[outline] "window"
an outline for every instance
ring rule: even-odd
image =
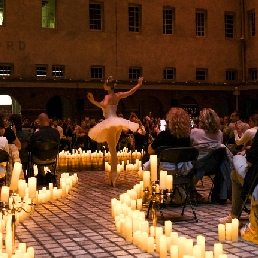
[[[203,80],[207,80],[207,72],[208,70],[204,68],[199,68],[197,69],[196,70],[196,80],[198,81]]]
[[[257,80],[258,79],[257,72],[257,68],[253,68],[249,69],[249,76],[250,80]]]
[[[237,80],[237,71],[235,70],[226,70],[226,80],[229,81],[233,81]]]
[[[45,77],[47,74],[47,65],[36,65],[36,73],[37,77]]]
[[[225,25],[225,37],[228,38],[233,38],[234,36],[234,14],[230,14],[226,13],[224,17]]]
[[[104,67],[98,66],[100,67],[95,66],[97,67],[92,67],[90,68],[91,76],[92,79],[103,79],[104,77]]]
[[[0,25],[3,25],[4,23],[4,15],[5,17],[4,12],[4,0],[0,0]]]
[[[60,65],[53,65],[52,68],[52,76],[55,77],[63,77],[64,75],[64,66]]]
[[[166,80],[174,80],[175,78],[175,69],[173,68],[165,68],[163,71],[163,79]]]
[[[12,65],[10,64],[0,64],[0,76],[11,76],[12,72]]]
[[[55,28],[55,0],[42,0],[42,28]]]
[[[173,22],[174,14],[174,10],[173,8],[165,7],[163,9],[163,34],[173,34]]]
[[[129,25],[129,31],[134,32],[140,32],[141,13],[141,9],[140,6],[132,5],[128,8]]]
[[[201,37],[205,36],[205,32],[206,28],[205,28],[207,12],[204,10],[197,10],[196,13],[196,36],[201,36]]]
[[[254,37],[256,32],[255,21],[255,11],[253,10],[254,11],[250,11],[249,14],[250,30],[250,34],[253,38]]]
[[[129,69],[129,79],[138,79],[141,75],[141,68],[137,67],[132,67],[130,68]]]
[[[90,29],[93,30],[102,30],[102,21],[103,13],[102,15],[103,10],[102,5],[101,3],[90,3],[89,6],[89,17]]]

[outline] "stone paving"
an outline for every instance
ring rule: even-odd
[[[78,174],[79,181],[75,188],[72,189],[68,197],[36,206],[33,213],[17,226],[16,231],[16,237],[17,241],[27,243],[27,246],[31,246],[35,248],[35,258],[60,257],[73,257],[80,258],[94,257],[98,258],[103,257],[123,257],[127,258],[132,257],[146,258],[153,257],[160,257],[157,253],[150,254],[143,252],[131,243],[127,243],[124,238],[117,233],[115,229],[114,219],[111,215],[111,198],[119,198],[120,194],[125,192],[140,181],[136,172],[130,172],[125,175],[123,180],[119,178],[117,188],[112,188],[105,183],[105,172],[101,170],[96,171],[90,168],[85,168],[84,172],[75,170],[71,174],[75,172]],[[222,216],[226,216],[230,210],[231,204],[222,205],[206,204],[201,204],[195,207],[198,219],[197,223],[192,219],[192,212],[190,206],[186,206],[185,217],[189,220],[182,222],[173,222],[173,231],[179,232],[179,236],[183,236],[194,239],[194,244],[197,235],[201,234],[205,236],[206,240],[206,250],[213,250],[214,243],[217,243],[217,219]],[[234,243],[230,242],[223,242],[224,252],[227,253],[229,258],[246,257],[258,257],[258,250],[257,245],[244,241],[239,237],[239,241]],[[180,213],[182,207],[174,208],[163,209],[164,216],[168,218],[171,216],[171,212],[176,212]],[[202,194],[207,196],[208,190],[202,192]],[[159,217],[158,223],[160,227],[162,222]]]

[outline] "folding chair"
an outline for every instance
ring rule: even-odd
[[[57,185],[56,176],[56,170],[58,157],[59,151],[59,143],[58,143],[54,141],[37,141],[32,144],[31,148],[30,159],[30,172],[32,177],[33,169],[33,165],[42,166],[52,166],[53,170],[54,178],[53,182],[55,186]]]
[[[176,174],[173,178],[173,186],[172,199],[178,189],[180,188],[184,189],[186,196],[186,197],[183,203],[183,207],[182,209],[181,216],[183,216],[187,201],[190,203],[194,217],[197,223],[199,221],[198,220],[194,209],[191,201],[192,193],[192,180],[195,174],[195,164],[197,160],[198,154],[199,154],[197,149],[193,147],[185,147],[171,148],[167,147],[167,148],[163,147],[163,150],[160,152],[159,159],[160,162],[169,162],[175,164],[176,170]],[[193,166],[193,167],[189,173],[185,176],[180,174],[180,172],[178,168],[178,164],[182,162],[192,162]],[[148,215],[151,207],[152,203],[150,203],[147,215]],[[163,211],[160,211],[162,217],[164,222],[164,220]]]
[[[9,161],[9,156],[8,152],[4,151],[6,150],[0,149],[0,163],[5,162],[6,162],[6,167],[5,165],[6,169]],[[6,183],[6,175],[5,173],[4,179],[5,185]]]
[[[21,141],[21,149],[19,151],[19,156],[21,160],[22,166],[26,180],[27,180],[27,178],[29,167],[28,168],[29,164],[29,142],[27,141]]]

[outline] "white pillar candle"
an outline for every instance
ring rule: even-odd
[[[160,236],[163,235],[163,228],[161,227],[156,227],[155,238],[156,236],[156,252],[158,252],[159,254],[160,250]]]
[[[127,217],[125,221],[126,230],[125,231],[125,238],[127,242],[132,242],[133,238],[132,227],[132,222],[131,218]]]
[[[225,241],[225,225],[223,224],[218,224],[218,241],[221,242]]]
[[[205,251],[205,258],[213,258],[213,251]]]
[[[147,251],[148,245],[148,233],[146,232],[141,232],[141,237],[142,243],[141,244],[141,248],[143,251]]]
[[[166,237],[165,235],[161,235],[159,240],[160,244],[160,249],[159,254],[160,252],[160,258],[166,258],[167,256],[167,248]]]
[[[181,258],[182,258],[185,253],[185,249],[186,237],[178,237],[178,257]]]
[[[27,252],[30,256],[30,258],[34,258],[34,254],[35,256],[34,252],[34,248],[32,247],[28,247],[27,250]]]
[[[160,188],[161,190],[165,190],[166,188],[166,183],[167,171],[161,170],[160,173],[160,183],[159,181]]]
[[[170,237],[170,235],[172,231],[172,221],[168,220],[166,221],[165,222],[165,233],[166,237]]]
[[[166,178],[166,189],[170,189],[168,190],[173,189],[173,176],[171,175],[167,175]]]
[[[184,255],[187,255],[192,256],[193,254],[193,239],[186,239],[185,246],[185,250]]]
[[[193,250],[193,256],[196,257],[201,257],[199,258],[203,257],[202,254],[201,246],[198,245],[194,245]]]
[[[18,192],[21,198],[22,197],[23,198],[25,196],[26,192],[26,184],[25,186],[26,182],[25,180],[19,180],[18,183]]]
[[[1,193],[1,202],[6,202],[7,203],[9,199],[9,194],[10,188],[7,186],[2,186]]]
[[[178,245],[171,245],[170,248],[170,257],[173,258],[179,258],[178,253]]]
[[[166,236],[167,252],[168,250],[169,252],[171,244],[171,240],[170,236],[168,237]]]
[[[214,246],[214,258],[219,258],[219,255],[222,254],[223,254],[223,247],[221,243],[215,243]]]
[[[198,235],[197,238],[197,246],[198,244],[201,248],[201,257],[204,257],[205,255],[205,237],[201,235]]]
[[[142,199],[137,199],[137,210],[141,210],[142,208]]]
[[[171,245],[177,246],[178,244],[178,232],[171,232],[170,236],[171,240]]]
[[[226,223],[226,239],[227,241],[231,241],[232,239],[232,223]]]
[[[233,242],[237,242],[238,240],[239,224],[239,220],[237,219],[232,219],[232,240]]]
[[[150,167],[151,177],[151,181],[153,182],[157,181],[157,155],[150,155]]]
[[[143,174],[143,185],[144,189],[145,189],[150,186],[150,171],[144,171]]]
[[[139,242],[139,237],[141,233],[139,230],[137,232],[136,230],[133,234],[133,244],[137,246],[138,246]]]
[[[147,252],[149,253],[153,253],[154,251],[154,237],[153,236],[149,236],[148,238],[147,247]]]
[[[10,190],[16,191],[18,188],[18,183],[20,174],[22,170],[22,164],[19,162],[15,162],[14,165],[12,173],[10,186]]]
[[[28,181],[29,195],[29,199],[30,197],[33,201],[34,198],[36,198],[36,193],[37,181],[36,177],[30,177],[29,179],[28,177]]]
[[[154,226],[150,226],[150,236],[155,237],[155,227]]]

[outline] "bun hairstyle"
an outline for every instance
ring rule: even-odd
[[[112,76],[109,76],[106,80],[106,85],[110,87],[112,91],[113,89],[114,91],[114,89],[117,84],[116,85],[116,80],[114,80]]]

